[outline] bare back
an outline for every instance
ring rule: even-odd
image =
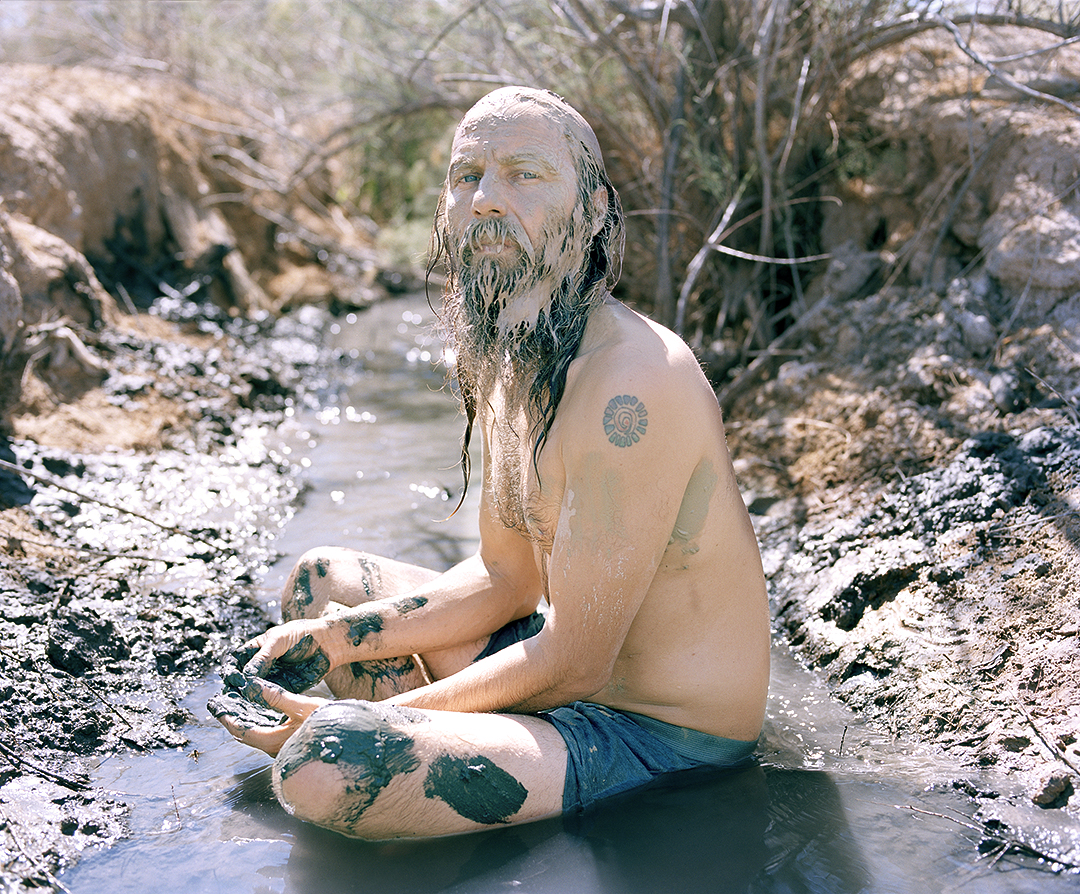
[[[555,613],[569,603],[569,611],[593,617],[608,610],[622,637],[606,682],[589,700],[697,730],[736,739],[756,739],[763,719],[769,672],[769,617],[764,579],[755,535],[736,484],[717,401],[690,350],[677,336],[611,300],[591,318],[580,350],[569,370],[565,393],[536,468],[525,461],[526,522]],[[592,569],[625,565],[634,569],[623,574],[613,570],[607,592],[581,594],[562,575],[562,564],[574,564],[583,540],[594,554]],[[559,551],[563,541],[576,541],[578,553]]]

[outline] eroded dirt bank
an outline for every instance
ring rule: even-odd
[[[116,751],[185,747],[180,699],[213,668],[228,645],[268,623],[253,597],[252,580],[273,555],[273,539],[300,496],[296,470],[279,447],[278,429],[294,407],[326,384],[317,324],[278,318],[279,311],[314,300],[356,308],[380,297],[370,244],[324,202],[330,178],[325,168],[288,185],[287,167],[246,118],[166,79],[138,81],[98,71],[0,66],[0,593],[0,891],[56,886],[55,875],[87,846],[107,845],[124,833],[127,809],[116,795],[89,787],[90,767]]]
[[[0,515],[0,703],[0,811],[3,890],[55,884],[54,875],[88,846],[108,845],[125,832],[126,807],[116,795],[89,786],[89,771],[96,762],[117,751],[187,747],[181,728],[190,719],[178,703],[239,639],[266,628],[268,620],[251,586],[274,556],[274,537],[291,515],[301,494],[296,467],[282,450],[277,433],[291,407],[303,399],[300,378],[316,389],[321,382],[316,330],[294,320],[258,326],[203,309],[199,333],[193,339],[178,325],[167,339],[123,330],[88,342],[88,349],[109,357],[110,374],[97,396],[125,410],[134,432],[152,423],[158,405],[141,397],[159,375],[169,382],[194,421],[154,451],[51,447],[19,436],[0,440],[0,458],[25,474],[0,473],[5,508]]]

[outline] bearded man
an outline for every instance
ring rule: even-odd
[[[551,92],[516,87],[497,90],[477,102],[458,126],[433,232],[433,254],[448,266],[443,319],[457,358],[457,373],[467,422],[462,461],[468,483],[468,443],[474,429],[481,438],[480,546],[477,553],[442,574],[339,547],[305,553],[285,586],[283,622],[238,652],[239,669],[225,677],[231,696],[210,706],[235,737],[274,756],[274,789],[285,808],[300,818],[354,837],[380,839],[453,833],[547,817],[644,784],[662,774],[698,766],[735,766],[750,759],[763,722],[769,671],[769,615],[756,538],[737,488],[717,402],[691,351],[677,336],[622,305],[610,295],[621,270],[623,219],[593,131],[577,112]],[[280,712],[278,722],[236,707],[239,702]],[[336,700],[301,694],[324,679]]]

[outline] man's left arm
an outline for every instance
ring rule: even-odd
[[[539,711],[591,696],[606,685],[625,638],[655,576],[669,541],[694,461],[695,431],[680,406],[647,372],[637,372],[603,391],[598,389],[560,410],[569,414],[561,436],[565,489],[548,568],[549,612],[545,626],[535,637],[515,644],[438,682],[392,698],[395,703],[425,708],[464,711]]]

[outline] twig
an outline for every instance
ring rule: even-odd
[[[846,734],[848,730],[848,726],[846,724],[842,734],[837,757],[842,757],[843,753],[844,745]]]
[[[933,276],[933,268],[946,235],[950,230],[955,216],[976,177],[989,159],[992,150],[996,148],[999,139],[1006,130],[1002,127],[988,139],[978,158],[972,163],[964,180],[946,211],[944,219],[939,227],[938,232],[927,263],[923,278],[922,289],[929,291]]]
[[[474,2],[458,15],[451,20],[429,43],[417,59],[406,75],[405,80],[409,83],[413,82],[417,73],[424,63],[429,61],[432,53],[439,44],[463,21],[474,13],[478,9],[485,4],[485,0],[474,0]]]
[[[173,785],[170,785],[170,790],[172,794],[172,799],[174,811],[179,825],[182,829],[182,822],[175,793],[175,789]]]
[[[751,384],[762,370],[796,334],[800,334],[828,306],[834,301],[835,296],[829,291],[825,291],[821,298],[802,315],[788,328],[771,342],[764,353],[751,362],[741,373],[720,392],[718,399],[721,407],[729,408],[731,403]]]
[[[86,784],[70,779],[41,767],[21,757],[12,749],[0,740],[0,753],[17,765],[36,775],[54,782],[73,791],[84,791],[90,787]]]
[[[115,553],[77,544],[49,543],[43,541],[27,538],[18,533],[13,533],[9,531],[6,535],[9,543],[13,540],[21,544],[28,544],[48,549],[67,550],[82,552],[108,559],[124,559],[149,562],[158,562],[168,565],[174,565],[186,562],[187,558],[163,558],[134,553]]]
[[[910,13],[899,17],[887,26],[872,24],[850,35],[837,54],[840,66],[849,65],[852,59],[864,57],[883,48],[906,40],[922,32],[941,27],[941,23],[936,16],[925,17],[917,13]],[[978,24],[992,27],[999,26],[1012,26],[1045,32],[1067,40],[1076,38],[1076,29],[1064,23],[1016,14],[988,14],[977,12],[955,16],[950,20],[954,24]]]
[[[1010,524],[1000,524],[992,526],[989,530],[992,533],[1043,524],[1061,519],[1080,516],[1080,511],[1074,510],[1053,515],[1036,518],[1025,521],[1021,521]]]
[[[94,689],[84,677],[76,677],[77,680],[96,698],[107,708],[130,730],[134,729],[133,724],[124,715],[117,706],[113,705]]]
[[[964,39],[959,29],[955,23],[943,17],[937,17],[937,24],[949,31],[960,50],[988,72],[1010,87],[1030,97],[1059,104],[1074,114],[1080,115],[1080,107],[1073,104],[1059,97],[1033,89],[1021,83],[975,51]]]
[[[135,517],[171,534],[176,534],[211,547],[219,552],[226,553],[227,549],[218,544],[178,527],[164,524],[136,511],[108,503],[80,492],[64,484],[51,476],[39,474],[28,470],[16,464],[0,459],[0,468],[9,470],[17,474],[29,477],[48,485],[70,493],[83,500],[97,504],[117,512]]]
[[[1051,744],[1039,728],[1021,700],[1017,699],[1016,704],[1020,711],[1045,747],[1048,749],[1052,756],[1062,762],[1076,773],[1080,775],[1080,770],[1071,762],[1065,754],[1062,749],[1058,748]]]
[[[1023,368],[1045,387],[1061,400],[1074,424],[1080,425],[1080,412],[1074,404],[1068,399],[1056,388],[1036,373],[1029,367]]]
[[[912,805],[896,805],[898,809],[905,809],[917,813],[947,820],[975,831],[983,835],[985,830],[976,824],[963,821],[947,814],[939,813],[915,807]]]
[[[1055,44],[1008,56],[997,57],[989,61],[996,64],[1000,64],[1019,61],[1039,55],[1052,52],[1074,43],[1080,42],[1080,35],[1078,35],[1061,41]]]

